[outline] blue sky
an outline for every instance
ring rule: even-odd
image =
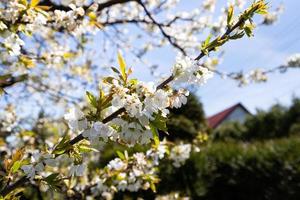
[[[219,70],[229,72],[242,70],[247,71],[254,68],[263,68],[268,69],[278,66],[283,63],[289,55],[300,52],[300,1],[292,0],[279,1],[269,0],[268,2],[272,9],[276,8],[281,1],[285,5],[285,10],[276,24],[272,26],[264,26],[258,27],[255,31],[255,36],[252,38],[246,38],[226,44],[223,49],[226,51],[222,64],[219,66]],[[236,83],[230,80],[223,80],[217,76],[212,79],[204,86],[197,88],[197,94],[203,103],[207,115],[211,115],[238,102],[242,102],[251,112],[255,112],[256,108],[266,109],[276,103],[281,103],[288,106],[291,101],[293,95],[300,97],[300,69],[295,69],[283,74],[271,74],[267,83],[250,85],[245,87],[239,88]],[[163,49],[160,56],[150,56],[151,59],[159,60],[160,71],[167,73],[171,68],[165,66],[171,66],[174,61],[174,52]],[[143,69],[135,68],[135,75],[145,80],[151,80],[153,77],[146,76]],[[192,5],[186,3],[199,2],[194,0],[182,0],[181,5],[183,9],[187,9]],[[224,1],[219,1],[220,5]]]
[[[261,67],[268,69],[278,66],[291,54],[300,52],[300,1],[292,0],[282,1],[285,7],[285,10],[278,23],[273,26],[267,27],[260,27],[255,32],[255,37],[250,39],[246,38],[229,44],[225,46],[226,53],[224,57],[224,61],[219,68],[225,71],[237,71],[242,69],[246,71],[252,68]],[[274,74],[270,76],[267,83],[251,85],[243,88],[238,88],[235,83],[229,80],[222,80],[217,77],[212,80],[204,88],[199,88],[198,93],[204,104],[206,113],[209,115],[238,102],[241,102],[254,113],[256,107],[266,109],[275,103],[279,102],[286,105],[290,103],[293,95],[300,97],[300,70],[296,69],[284,74]],[[279,1],[269,1],[271,5],[277,5]]]

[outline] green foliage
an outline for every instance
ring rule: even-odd
[[[188,98],[187,104],[183,106],[179,109],[173,109],[167,122],[167,124],[169,135],[166,135],[167,139],[172,141],[177,140],[183,140],[192,141],[199,133],[200,132],[204,132],[208,129],[207,126],[206,122],[205,115],[202,104],[194,94],[190,94]]]
[[[264,111],[258,110],[256,115],[251,116],[247,118],[245,122],[241,124],[237,122],[230,122],[225,124],[214,130],[213,135],[213,139],[216,140],[228,141],[233,139],[246,141],[257,140],[264,140],[268,139],[286,137],[291,135],[300,134],[300,99],[294,98],[292,105],[288,108],[280,105],[275,105],[271,107],[268,111]]]
[[[226,124],[222,125],[213,132],[212,139],[215,141],[228,141],[237,140],[241,140],[245,131],[245,126],[238,122],[227,122]]]
[[[250,144],[227,142],[220,142],[214,143],[202,149],[201,153],[195,153],[185,165],[178,169],[172,169],[171,165],[166,164],[162,166],[160,175],[161,181],[158,192],[161,193],[167,193],[171,191],[181,191],[182,194],[189,194],[193,199],[220,200],[230,199],[235,200],[258,200],[262,199],[269,200],[278,200],[287,199],[291,200],[300,198],[300,167],[299,163],[300,147],[300,138],[296,137],[280,139],[265,142],[257,142]]]
[[[228,9],[227,20],[227,25],[229,28],[232,24],[232,23],[234,12],[234,8],[231,4],[231,7],[230,5]]]

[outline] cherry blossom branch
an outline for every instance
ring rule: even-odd
[[[221,39],[225,39],[227,37],[236,29],[243,23],[244,23],[245,19],[244,18],[240,18],[238,22],[230,28],[228,28],[226,32],[221,36]],[[175,77],[172,75],[171,75],[157,87],[159,88],[157,89],[161,89],[163,88],[167,85],[172,81],[173,81]],[[203,51],[193,60],[198,61],[206,55]],[[208,52],[210,52],[214,50],[214,48],[210,48],[212,49],[208,49]]]
[[[50,6],[51,7],[50,10],[52,11],[57,10],[70,11],[71,9],[72,8],[63,5],[59,5],[55,3],[50,0],[43,0],[45,1],[41,1],[40,5],[46,6]],[[98,4],[98,11],[100,11],[106,8],[108,8],[115,5],[120,4],[129,3],[127,2],[136,1],[134,0],[111,0],[106,2]],[[82,7],[86,10],[90,7],[88,6],[87,6]]]
[[[119,116],[118,115],[123,113],[127,111],[126,110],[123,106],[123,108],[121,108],[114,112],[110,115],[103,119],[102,122],[103,123],[105,124],[109,122],[115,118]],[[81,133],[69,142],[72,146],[73,145],[79,142],[84,139],[83,134]]]
[[[203,57],[209,53],[209,52],[214,50],[229,40],[229,36],[232,31],[233,31],[241,25],[247,20],[249,20],[244,16],[240,17],[237,23],[231,27],[230,25],[227,30],[224,34],[223,36],[219,37],[212,42],[217,42],[217,45],[209,45],[203,49],[201,53],[193,60],[198,61]],[[9,192],[22,185],[27,182],[27,178],[25,176],[23,177],[13,184],[6,187],[5,188],[1,193],[2,194],[8,194]],[[169,40],[172,45],[173,40],[164,30],[155,20],[142,2],[139,0],[139,4],[141,5],[148,16],[153,22],[155,24],[159,27],[162,33],[165,37],[169,36]],[[106,123],[112,120],[122,113],[126,112],[126,109],[123,107],[118,110],[101,121],[104,123]],[[171,76],[161,83],[157,88],[158,89],[164,88],[167,85],[175,78],[172,74]],[[83,134],[81,134],[72,140],[68,142],[70,143],[68,144],[75,144],[80,141],[84,139]],[[223,41],[219,43],[218,44],[219,40],[225,40]],[[119,2],[117,1],[108,1],[111,2]]]
[[[230,34],[242,24],[245,22],[245,18],[240,18],[232,27],[228,27],[226,32],[221,36],[221,40],[223,40],[227,38],[229,35],[230,37]],[[203,51],[193,60],[198,61],[203,57],[206,55]],[[210,52],[214,50],[214,48],[210,48],[209,50],[208,48],[208,52]]]
[[[225,39],[227,37],[237,28],[243,23],[244,23],[245,19],[244,18],[240,18],[237,23],[230,28],[228,28],[226,32],[222,35],[221,39]],[[123,113],[127,110],[123,107],[113,113],[107,117],[101,122],[106,123],[112,120],[118,116],[118,115]],[[160,84],[157,86],[157,90],[160,89],[164,88],[167,85],[174,80],[175,76],[171,75],[169,77]],[[73,145],[79,142],[85,138],[83,136],[82,133],[80,134],[70,141],[70,144]],[[206,55],[206,54],[202,52],[193,60],[198,61]],[[210,48],[212,49],[208,49],[209,52],[215,49]],[[141,3],[142,6],[147,10],[144,5],[144,4]],[[139,2],[141,2],[140,0]]]

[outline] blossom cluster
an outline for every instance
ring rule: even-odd
[[[177,56],[176,61],[176,63],[173,68],[173,75],[175,78],[175,82],[180,83],[185,83],[202,85],[206,83],[208,79],[212,78],[213,76],[213,72],[207,67],[199,65],[197,62],[186,56],[185,57],[179,56]]]
[[[300,67],[300,54],[295,54],[291,56],[287,59],[287,63],[286,66],[288,67],[297,68],[295,67]]]
[[[170,153],[170,158],[173,162],[174,167],[178,167],[177,168],[184,164],[186,161],[190,156],[190,155],[192,148],[191,144],[182,144],[178,145],[173,148],[172,149]]]
[[[21,168],[29,179],[30,179],[32,182],[35,177],[35,176],[39,174],[42,175],[44,171],[46,165],[51,167],[55,167],[57,163],[57,161],[54,157],[54,155],[47,153],[43,154],[37,150],[36,150],[31,153],[32,154],[30,162],[30,164],[23,165]]]
[[[103,123],[100,119],[92,120],[88,120],[84,113],[77,108],[71,109],[69,113],[64,116],[68,123],[70,128],[73,132],[81,134],[92,143],[99,142],[100,137],[102,141],[107,141],[108,139],[129,145],[133,145],[137,143],[142,144],[148,144],[155,136],[155,129],[166,131],[165,124],[165,120],[169,112],[169,108],[179,108],[187,102],[188,91],[181,89],[174,91],[170,88],[157,89],[157,87],[153,82],[148,83],[142,82],[135,79],[128,79],[131,69],[127,72],[121,67],[122,73],[114,68],[117,76],[104,79],[102,86],[103,96],[98,98],[89,94],[92,106],[97,109],[96,113],[101,114],[103,119],[118,110],[124,108],[125,114],[118,116],[107,123]],[[194,82],[205,83],[209,76],[211,76],[207,68],[201,67],[194,67],[197,71],[193,73],[189,68],[193,68],[184,63],[186,68],[191,74],[184,76],[190,76],[190,81],[194,75]],[[104,103],[108,106],[100,111],[98,106]],[[124,61],[120,61],[120,66],[124,65]],[[181,61],[174,66],[182,65]],[[104,102],[100,100],[106,99]],[[182,75],[180,73],[177,77]]]
[[[268,78],[266,73],[265,70],[258,68],[254,70],[252,70],[247,74],[238,73],[236,77],[235,75],[234,79],[238,81],[240,86],[249,85],[247,84],[254,82],[252,83],[257,83],[266,82]]]
[[[105,199],[111,199],[116,192],[121,191],[128,191],[135,192],[139,190],[146,190],[150,188],[155,191],[155,185],[159,180],[157,176],[158,172],[158,166],[162,159],[170,159],[176,167],[180,167],[190,157],[191,145],[189,144],[169,145],[164,139],[159,145],[149,149],[145,153],[139,152],[135,153],[131,156],[129,156],[126,150],[124,153],[118,152],[119,157],[109,161],[105,168],[95,170],[93,173],[96,175],[88,178],[87,174],[87,163],[73,164],[68,168],[68,172],[63,177],[63,173],[54,181],[58,183],[50,182],[47,184],[58,184],[61,180],[72,177],[77,177],[81,178],[83,182],[80,182],[71,190],[84,191],[90,190],[89,195],[95,197],[101,196]],[[27,178],[33,183],[38,180],[42,180],[42,182],[49,182],[48,177],[53,176],[49,171],[47,173],[46,169],[53,168],[60,166],[67,161],[65,158],[55,157],[51,154],[34,150],[25,152],[31,154],[30,160],[30,164],[22,164],[21,167]],[[50,186],[45,185],[46,188]]]
[[[157,178],[157,170],[155,167],[154,162],[151,161],[151,156],[143,153],[135,153],[132,157],[123,159],[117,158],[109,162],[106,169],[104,169],[104,173],[99,177],[96,178],[91,182],[96,184],[91,188],[93,195],[99,195],[103,196],[109,193],[114,193],[114,190],[121,191],[128,191],[135,192],[141,189],[146,190],[151,187],[151,184],[157,183],[158,179]]]

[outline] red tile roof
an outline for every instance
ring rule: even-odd
[[[207,117],[208,125],[212,128],[216,128],[219,124],[223,122],[223,120],[225,120],[228,115],[233,112],[236,108],[240,107],[246,111],[247,113],[251,113],[240,103],[237,104],[226,109],[208,118]]]

